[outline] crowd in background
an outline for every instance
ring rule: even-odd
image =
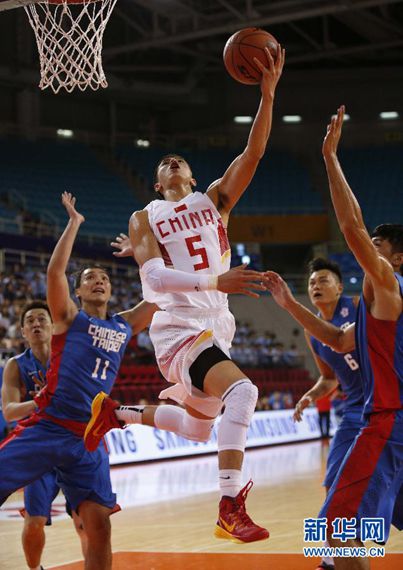
[[[261,334],[256,332],[249,323],[236,322],[236,332],[233,341],[233,345],[230,352],[232,359],[242,367],[249,368],[292,368],[303,367],[304,363],[304,355],[297,348],[296,343],[291,343],[287,349],[283,342],[277,339],[276,334],[270,331],[266,331]]]

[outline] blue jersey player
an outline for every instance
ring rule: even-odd
[[[34,399],[45,385],[46,379],[46,371],[49,363],[52,331],[52,323],[49,309],[44,301],[33,301],[24,307],[21,314],[21,333],[28,347],[24,352],[8,360],[3,373],[2,395],[3,414],[7,422],[17,421],[25,418],[35,411],[37,405]],[[40,568],[40,562],[45,543],[45,537],[44,526],[51,524],[51,506],[60,489],[56,481],[56,471],[52,470],[24,488],[24,526],[22,534],[22,544],[28,568]],[[81,522],[77,514],[73,510],[72,514],[75,526],[81,540],[83,554],[85,551],[86,539]]]
[[[399,272],[403,263],[403,224],[385,224],[378,226],[369,237],[359,205],[346,180],[337,157],[337,151],[345,112],[342,105],[328,127],[323,146],[323,153],[328,174],[332,200],[339,224],[349,247],[364,271],[363,289],[358,308],[356,324],[343,329],[321,320],[296,301],[280,276],[272,272],[267,273],[265,282],[277,303],[284,308],[314,336],[340,353],[346,353],[356,348],[363,382],[364,396],[364,425],[345,458],[331,487],[319,516],[327,518],[329,543],[333,546],[362,546],[362,540],[367,540],[365,518],[380,518],[384,520],[384,532],[376,533],[379,541],[387,540],[392,522],[400,531],[403,527],[403,279]],[[356,538],[348,538],[344,543],[333,535],[333,522],[340,517],[356,520],[355,532]],[[336,570],[368,570],[371,564],[368,557],[345,558],[335,558]]]
[[[69,221],[53,252],[47,271],[47,300],[53,323],[50,365],[47,374],[47,384],[37,401],[41,409],[20,424],[0,446],[0,459],[2,466],[2,476],[0,480],[0,505],[14,491],[36,480],[53,469],[57,469],[57,482],[62,489],[72,509],[79,513],[87,536],[87,549],[85,559],[85,570],[110,570],[112,561],[109,516],[116,506],[116,498],[111,488],[109,465],[104,461],[105,453],[101,445],[92,453],[86,451],[82,437],[91,413],[91,402],[98,392],[111,390],[126,346],[132,333],[137,333],[149,323],[156,307],[143,302],[132,309],[116,315],[109,315],[107,309],[111,291],[111,284],[106,270],[94,264],[86,266],[77,275],[76,294],[82,306],[79,310],[70,297],[66,270],[76,236],[84,217],[75,210],[75,198],[65,192],[62,196],[62,201],[69,215]]]
[[[306,393],[302,397],[296,406],[294,417],[296,421],[301,421],[302,411],[311,403],[334,391],[340,385],[345,396],[345,404],[342,419],[331,444],[328,457],[326,474],[324,484],[327,491],[330,487],[344,458],[362,426],[363,396],[362,382],[355,350],[345,354],[336,353],[333,349],[306,333],[306,341],[312,352],[319,371],[321,375],[315,385]],[[320,258],[316,258],[308,264],[308,292],[311,302],[318,310],[318,316],[336,326],[344,328],[355,322],[358,299],[347,296],[343,294],[342,274],[338,265],[332,261]],[[332,558],[325,556],[317,568],[330,570],[334,568]]]
[[[329,489],[336,475],[341,462],[362,425],[363,393],[362,380],[355,350],[341,355],[306,332],[307,343],[311,350],[321,375],[317,383],[297,403],[295,413],[295,419],[300,421],[302,410],[310,403],[334,391],[339,384],[345,396],[345,406],[342,421],[332,442],[329,453],[327,469],[324,485]],[[339,266],[335,263],[329,260],[318,258],[310,262],[308,268],[309,277],[308,286],[308,292],[311,302],[318,310],[321,318],[332,323],[338,327],[345,328],[355,322],[358,299],[343,295],[342,275]]]

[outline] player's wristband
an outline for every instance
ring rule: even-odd
[[[200,275],[199,278],[199,291],[217,290],[218,282],[218,275]]]

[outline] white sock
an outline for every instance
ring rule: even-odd
[[[114,411],[118,420],[123,422],[126,424],[142,424],[143,413],[145,406],[141,405],[139,406],[121,406]]]
[[[241,489],[241,471],[234,469],[219,469],[219,475],[220,497],[225,496],[236,497]]]

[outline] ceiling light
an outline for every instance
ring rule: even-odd
[[[74,133],[72,130],[68,129],[57,129],[57,134],[59,137],[68,138],[72,138],[74,134]]]
[[[302,121],[302,117],[299,115],[284,115],[282,118],[283,122],[288,123],[299,123]]]
[[[379,114],[380,118],[384,120],[388,120],[395,119],[399,117],[399,113],[395,111],[384,111],[386,112],[382,112]]]
[[[240,124],[248,124],[252,123],[253,119],[253,117],[251,116],[235,116],[233,120],[234,120],[235,123]]]

